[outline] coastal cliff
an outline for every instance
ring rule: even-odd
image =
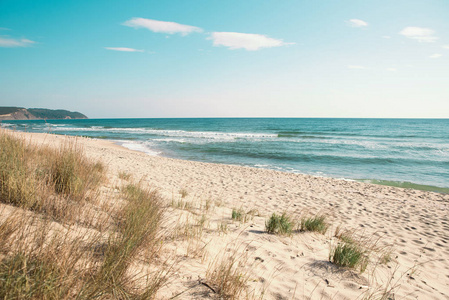
[[[57,110],[38,108],[31,108],[27,109],[22,107],[0,107],[0,120],[28,120],[51,119],[87,119],[88,117],[81,113],[77,112],[73,112],[66,110]]]

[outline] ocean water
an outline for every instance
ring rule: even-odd
[[[3,121],[0,126],[20,131],[41,132],[70,135],[79,135],[102,139],[109,139],[128,148],[145,152],[149,155],[154,155],[198,161],[240,165],[322,176],[357,180],[375,183],[443,192],[449,193],[449,119],[346,119],[258,118],[187,118],[185,119],[109,119],[26,121]]]

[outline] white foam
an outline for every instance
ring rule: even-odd
[[[161,152],[155,150],[150,148],[143,144],[138,142],[122,141],[116,141],[116,143],[131,150],[133,150],[146,153],[147,154],[153,156],[157,156],[161,154]]]

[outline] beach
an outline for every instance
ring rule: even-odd
[[[265,299],[376,299],[375,294],[387,291],[397,299],[449,299],[449,195],[423,191],[370,184],[353,181],[298,174],[242,166],[208,163],[154,156],[124,148],[106,140],[39,133],[18,133],[13,133],[37,144],[57,147],[67,139],[73,140],[84,149],[86,156],[95,161],[101,161],[106,166],[108,180],[104,190],[109,192],[126,180],[133,180],[157,190],[170,207],[164,227],[169,233],[184,220],[204,216],[202,234],[186,240],[167,240],[162,257],[178,257],[167,284],[158,292],[158,298],[167,299],[176,296],[180,299],[205,299],[217,297],[204,280],[209,267],[221,257],[232,250],[241,251],[240,261],[249,277],[246,288],[255,296],[261,296]],[[375,245],[367,269],[363,272],[337,266],[329,261],[330,250],[339,242],[335,235],[344,230],[352,232]],[[325,234],[297,231],[285,236],[266,233],[266,220],[274,213],[284,213],[297,220],[304,216],[325,215],[330,227]],[[231,218],[232,210],[242,210],[248,217],[243,222]],[[388,260],[379,259],[388,252]]]

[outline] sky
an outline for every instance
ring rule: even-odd
[[[0,106],[37,107],[78,111],[92,118],[226,117],[331,117],[384,118],[449,118],[449,0],[443,0],[312,0],[147,0],[143,1],[85,0],[52,1],[48,0],[0,0]]]

